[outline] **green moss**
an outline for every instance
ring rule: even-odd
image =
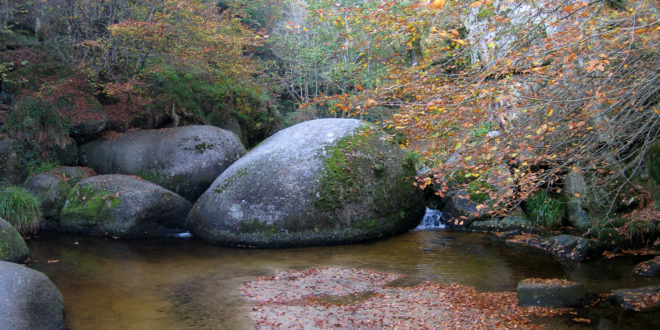
[[[489,6],[481,6],[478,13],[477,14],[477,19],[480,21],[482,21],[488,18],[493,16],[494,14],[492,5],[487,5]]]
[[[215,145],[213,144],[201,143],[197,144],[196,144],[194,148],[197,153],[203,154],[206,150],[210,150],[215,148]]]
[[[157,184],[161,186],[175,186],[185,184],[187,181],[184,175],[180,175],[168,176],[156,169],[151,169],[147,170],[142,170],[137,175],[146,180]]]
[[[385,234],[402,230],[408,218],[414,217],[416,207],[414,197],[416,188],[411,184],[415,174],[414,161],[409,157],[400,157],[398,146],[388,145],[390,142],[380,140],[379,135],[371,131],[367,125],[356,130],[353,135],[342,138],[325,150],[327,157],[324,161],[324,170],[320,178],[319,197],[315,199],[315,206],[329,218],[329,223],[340,223],[348,227],[374,233],[379,237]],[[360,209],[359,213],[373,215],[365,219],[346,219],[343,213],[354,214],[353,209]]]
[[[272,235],[278,233],[278,228],[270,224],[263,223],[256,218],[249,222],[243,222],[239,224],[238,229],[241,233],[251,234],[256,233],[267,235]]]
[[[607,249],[616,247],[620,246],[622,238],[621,234],[616,230],[612,228],[607,227],[600,230],[597,237],[596,242],[598,246]]]
[[[67,197],[67,200],[62,211],[62,216],[78,222],[95,223],[100,220],[107,221],[115,220],[110,211],[121,204],[121,198],[116,195],[104,190],[96,190],[92,187],[88,186],[77,186],[72,189]]]
[[[247,168],[242,168],[244,169],[241,169],[235,174],[226,180],[225,181],[221,186],[214,189],[215,194],[216,193],[220,193],[224,192],[227,188],[232,187],[235,182],[241,177],[247,174]]]
[[[489,184],[484,180],[477,180],[470,182],[467,186],[467,193],[471,200],[479,203],[483,203],[489,200],[490,196],[488,190],[492,191],[496,188],[494,186]]]

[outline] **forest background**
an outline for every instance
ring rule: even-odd
[[[208,123],[236,132],[247,146],[253,146],[281,128],[306,120],[325,117],[355,117],[381,125],[418,162],[418,186],[437,197],[437,205],[456,198],[468,200],[467,211],[450,220],[457,229],[483,218],[521,212],[537,228],[575,230],[609,244],[649,245],[660,230],[659,216],[660,182],[659,34],[658,1],[593,0],[589,1],[442,0],[422,1],[294,0],[141,0],[33,0],[25,1],[0,0],[0,117],[3,135],[15,141],[26,176],[58,165],[60,155],[83,122],[107,117],[107,129],[156,128]]]

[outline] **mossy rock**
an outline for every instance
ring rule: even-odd
[[[29,249],[19,232],[10,224],[0,217],[0,260],[12,262],[19,262],[28,257]]]
[[[227,169],[197,201],[187,220],[188,227],[196,235],[210,242],[229,245],[259,247],[286,247],[351,243],[379,238],[414,228],[422,218],[424,211],[423,193],[413,186],[415,171],[411,161],[398,145],[384,139],[382,132],[358,120],[350,119],[321,119],[302,123],[283,130],[264,141]]]
[[[185,218],[192,204],[173,192],[149,182],[138,178],[122,175],[100,175],[81,180],[69,193],[61,213],[60,220],[61,228],[65,231],[101,236],[105,235],[128,238],[159,236],[179,232],[184,228]]]
[[[610,227],[606,227],[599,230],[596,239],[596,243],[599,248],[606,249],[613,249],[613,248],[626,246],[625,238],[615,229]]]
[[[117,174],[136,175],[175,192],[191,201],[199,197],[222,172],[246,151],[234,133],[216,127],[199,125],[181,127],[156,130],[137,130],[100,139],[84,144],[81,148],[82,162],[100,174]]]
[[[28,177],[23,186],[30,192],[36,196],[39,200],[41,209],[44,217],[57,219],[63,206],[71,187],[63,177],[49,173],[43,173]]]

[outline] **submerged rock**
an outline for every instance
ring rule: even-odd
[[[633,269],[636,274],[647,277],[656,277],[660,276],[660,256],[656,256],[655,258],[640,263],[636,265]]]
[[[524,279],[518,285],[516,291],[520,306],[562,307],[576,307],[583,306],[592,302],[594,295],[589,292],[583,284],[572,282],[562,279]]]
[[[557,256],[573,260],[585,260],[590,258],[597,253],[596,243],[589,239],[567,235],[559,235],[548,238],[546,245],[548,250]]]
[[[207,191],[198,199],[187,220],[188,227],[193,233],[210,242],[230,245],[268,247],[283,247],[347,243],[374,239],[415,228],[424,213],[424,201],[421,192],[411,184],[415,174],[414,167],[399,146],[384,139],[380,133],[359,120],[349,119],[321,119],[301,123],[279,132],[263,142],[237,161],[218,177]]]
[[[648,286],[644,287],[631,289],[627,288],[615,290],[612,293],[610,300],[617,305],[625,310],[640,311],[652,311],[660,309],[660,286]]]
[[[42,273],[20,265],[8,262],[0,261],[0,327],[4,329],[60,329],[64,327],[63,309],[64,305],[62,295],[55,285]]]
[[[520,245],[526,245],[542,249],[557,257],[565,259],[582,261],[589,259],[598,252],[597,243],[589,239],[577,237],[569,235],[561,235],[555,236],[545,239],[535,235],[518,235],[506,240],[507,244]]]
[[[119,174],[136,175],[169,189],[192,201],[202,194],[222,172],[245,152],[243,145],[233,133],[216,127],[196,125],[156,130],[136,130],[121,134],[112,135],[87,143],[81,147],[83,162],[101,174]]]
[[[184,226],[186,216],[191,207],[190,203],[182,197],[171,191],[147,181],[134,177],[122,175],[101,175],[81,180],[69,193],[61,213],[60,227],[66,231],[94,235],[107,235],[128,238],[159,236],[181,231]]]
[[[0,217],[0,260],[12,262],[19,262],[28,257],[29,249],[19,232],[10,224]]]

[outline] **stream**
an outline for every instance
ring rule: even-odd
[[[584,283],[591,291],[604,292],[617,288],[659,285],[660,279],[647,279],[633,274],[632,266],[650,257],[622,257],[610,260],[604,259],[584,263],[559,261],[534,248],[507,246],[501,239],[489,234],[415,230],[398,236],[369,243],[341,246],[285,249],[245,249],[215,246],[187,236],[136,240],[118,240],[59,233],[46,233],[28,240],[32,261],[28,266],[45,273],[59,288],[65,297],[65,319],[70,329],[122,329],[223,328],[239,329],[255,327],[249,317],[251,306],[239,293],[240,284],[260,276],[269,276],[278,271],[297,270],[325,266],[355,267],[404,274],[401,285],[414,285],[423,281],[454,282],[472,286],[481,291],[514,291],[519,280],[530,277],[563,278]],[[660,312],[642,313],[623,312],[615,308],[601,307],[580,311],[580,317],[587,316],[595,321],[589,326],[603,328],[654,328],[660,318]],[[572,323],[569,317],[550,320],[551,328],[583,327],[588,325]]]

